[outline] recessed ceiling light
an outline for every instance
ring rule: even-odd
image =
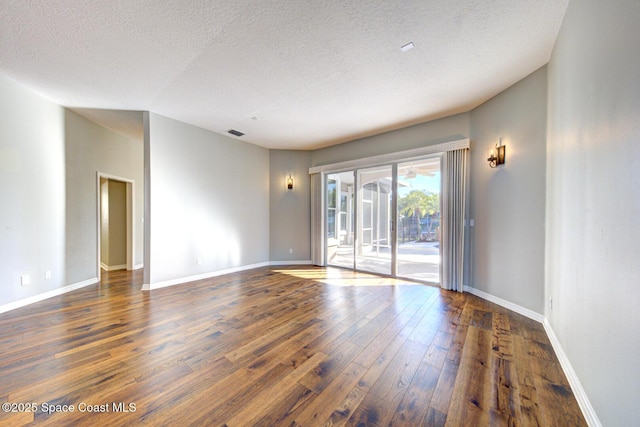
[[[406,44],[400,47],[402,52],[406,52],[414,48],[414,43],[412,42],[410,42]]]
[[[229,131],[228,129],[228,133],[238,137],[243,137],[241,136],[245,135],[245,134],[241,132],[234,129],[230,129]]]

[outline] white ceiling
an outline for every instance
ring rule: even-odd
[[[139,132],[131,122],[122,126],[116,117],[133,117],[110,113],[105,116],[98,110],[147,110],[221,133],[233,128],[247,134],[239,139],[268,148],[291,149],[314,149],[470,110],[547,63],[558,33],[568,0],[261,0],[142,0],[132,1],[50,0],[44,1],[0,0],[0,72],[60,104],[122,132]],[[412,41],[416,48],[403,53],[400,47]]]

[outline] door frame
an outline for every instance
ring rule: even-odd
[[[100,182],[102,178],[126,183],[125,184],[126,190],[125,200],[126,208],[126,270],[134,270],[135,238],[135,180],[98,171],[97,170],[96,177],[97,220],[96,227],[97,242],[96,277],[101,281],[101,233],[102,223],[101,210],[102,206],[101,195],[101,184]]]
[[[397,255],[395,234],[396,236],[395,225],[397,212],[397,163],[393,162],[387,164],[371,166],[372,167],[363,166],[353,170],[355,181],[354,190],[355,194],[356,206],[354,220],[354,228],[356,232],[356,240],[354,243],[354,270],[395,277],[396,269]],[[390,168],[391,182],[389,205],[387,215],[388,224],[384,224],[388,229],[387,243],[390,249],[390,264],[388,273],[380,273],[367,270],[358,269],[358,250],[362,248],[364,241],[363,233],[364,229],[363,224],[364,202],[365,202],[363,189],[365,185],[362,181],[362,172],[366,173],[367,170],[376,169],[380,170]],[[380,250],[380,192],[379,185],[376,181],[377,190],[376,192],[377,203],[371,203],[377,207],[377,212],[371,211],[371,242],[373,246],[374,235],[376,238],[376,251]],[[376,223],[372,223],[375,217]]]

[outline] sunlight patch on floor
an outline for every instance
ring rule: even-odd
[[[324,269],[282,269],[272,270],[276,273],[297,277],[303,279],[313,279],[331,286],[346,287],[377,286],[421,286],[422,284],[406,280],[373,275],[371,274],[334,268],[328,268]]]

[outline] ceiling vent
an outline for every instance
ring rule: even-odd
[[[230,129],[232,130],[228,130],[228,133],[238,137],[241,137],[245,135],[245,134],[241,132],[234,129]]]

